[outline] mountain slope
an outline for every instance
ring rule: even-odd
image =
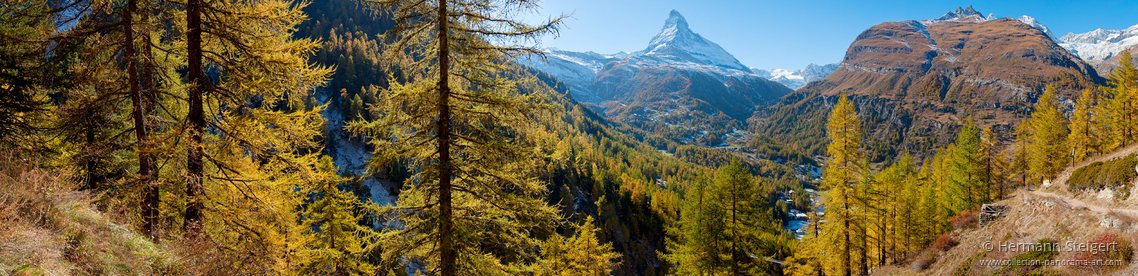
[[[810,154],[822,154],[824,150],[824,121],[838,95],[849,95],[856,104],[868,135],[873,161],[881,161],[898,151],[913,152],[920,156],[949,143],[959,125],[969,116],[974,116],[981,127],[990,127],[1005,139],[1012,138],[1011,132],[1030,109],[1043,88],[1050,84],[1058,87],[1064,100],[1072,97],[1077,91],[1101,82],[1094,69],[1063,49],[1039,29],[1011,18],[985,19],[972,9],[960,9],[941,18],[921,21],[885,22],[867,29],[852,42],[839,68],[824,79],[806,86],[786,97],[776,106],[758,113],[750,122],[754,130],[766,133],[784,142],[796,143]]]
[[[645,49],[631,53],[605,55],[548,49],[544,60],[533,58],[520,61],[560,79],[574,97],[591,108],[613,120],[623,122],[650,132],[655,132],[674,141],[685,143],[695,143],[710,133],[719,130],[731,131],[728,121],[743,121],[756,110],[777,102],[779,98],[792,92],[789,88],[753,72],[717,44],[692,31],[686,19],[678,12],[673,10],[658,34],[653,38]],[[724,122],[713,126],[705,121],[720,115]]]

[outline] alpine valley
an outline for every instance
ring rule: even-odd
[[[527,22],[525,12],[543,12],[541,0],[198,0],[176,1],[5,0],[0,6],[0,266],[0,275],[865,275],[1138,275],[1133,243],[1138,236],[1138,108],[1138,26],[1058,35],[1033,16],[999,17],[962,6],[935,18],[882,22],[877,13],[849,12],[843,16],[874,16],[831,52],[845,54],[837,63],[782,69],[745,64],[718,44],[737,37],[705,37],[692,30],[729,27],[690,24],[678,10],[670,10],[660,31],[642,48],[610,54],[535,47],[572,24],[567,15],[539,16],[549,21]],[[1098,252],[1046,249],[1062,243],[1098,247]],[[831,19],[812,9],[790,15],[807,20]],[[858,9],[891,9],[858,2]]]

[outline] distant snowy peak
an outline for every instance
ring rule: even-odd
[[[1061,42],[1049,29],[1049,28],[1041,23],[1039,23],[1036,19],[1028,15],[1024,15],[1016,19],[1023,23],[1031,26],[1041,31],[1055,42]]]
[[[1069,51],[1079,56],[1085,60],[1101,61],[1109,59],[1134,45],[1138,45],[1138,24],[1125,29],[1107,29],[1101,28],[1085,33],[1079,34],[1069,33],[1060,38],[1061,45]]]
[[[647,49],[645,50],[650,50],[656,47],[676,41],[688,41],[695,40],[698,35],[691,31],[685,18],[677,10],[672,10],[668,19],[666,20],[661,32],[654,36]],[[702,40],[702,36],[697,39]]]
[[[837,69],[839,65],[838,63],[823,65],[818,65],[811,63],[806,68],[797,70],[777,69],[766,70],[754,67],[750,68],[755,74],[776,82],[780,83],[792,89],[797,89],[808,83],[822,79]]]
[[[706,39],[691,30],[685,18],[677,10],[672,10],[661,31],[652,39],[647,48],[631,55],[643,55],[654,56],[681,62],[694,62],[699,64],[716,66],[748,72],[748,68],[744,66],[732,55],[717,44]]]
[[[985,21],[989,20],[970,5],[966,8],[962,8],[958,7],[955,11],[951,11],[940,17],[935,19],[931,19],[921,20],[921,23],[926,25],[939,22],[950,21],[962,21],[966,20],[971,21]],[[991,15],[988,17],[992,17]]]

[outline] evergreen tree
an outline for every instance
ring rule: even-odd
[[[1092,89],[1084,89],[1081,95],[1076,101],[1074,113],[1071,118],[1070,132],[1069,137],[1069,144],[1072,150],[1071,162],[1073,163],[1081,161],[1095,153],[1095,149],[1098,143],[1098,133],[1093,132],[1095,124],[1092,111],[1097,103]]]
[[[1104,95],[1103,102],[1105,123],[1110,134],[1103,136],[1112,139],[1108,147],[1102,150],[1107,151],[1127,146],[1133,143],[1138,135],[1138,95],[1130,88],[1138,86],[1138,71],[1131,62],[1131,53],[1125,49],[1120,56],[1119,64],[1114,69],[1108,77],[1109,86],[1103,88]]]
[[[889,169],[895,172],[899,181],[898,186],[900,192],[893,195],[898,197],[897,202],[893,207],[896,218],[894,236],[896,246],[894,250],[900,254],[894,254],[894,259],[904,259],[908,253],[915,251],[913,246],[917,246],[919,235],[926,234],[920,230],[918,211],[922,194],[921,182],[912,157],[906,154]]]
[[[827,123],[827,135],[830,139],[826,164],[823,171],[823,185],[825,189],[826,215],[824,231],[826,247],[836,253],[827,254],[829,267],[827,274],[852,275],[851,254],[855,247],[851,238],[857,222],[854,213],[855,195],[854,186],[860,177],[863,156],[860,151],[861,147],[861,125],[852,103],[843,94],[834,107]]]
[[[747,169],[742,166],[740,160],[734,159],[730,164],[720,168],[716,175],[712,197],[718,208],[722,209],[725,216],[723,222],[711,222],[725,225],[724,241],[719,243],[729,245],[720,251],[725,255],[729,256],[728,263],[729,272],[733,275],[747,274],[751,275],[764,274],[774,274],[778,272],[778,268],[765,261],[768,258],[780,258],[782,240],[777,236],[768,235],[772,233],[779,233],[768,210],[759,209],[762,203],[756,195],[759,193],[756,181]]]
[[[916,208],[914,197],[911,190],[916,189],[912,184],[916,182],[912,157],[906,153],[893,164],[876,175],[877,183],[874,205],[876,210],[874,239],[877,243],[878,266],[886,264],[886,258],[897,261],[902,251],[908,252],[900,248],[907,244],[906,235],[910,233],[912,228],[912,209]]]
[[[161,64],[168,75],[177,76],[173,68],[185,68],[185,79],[166,80],[166,92],[186,102],[179,103],[171,121],[183,124],[166,126],[180,136],[178,147],[187,154],[174,160],[186,161],[185,171],[175,171],[176,175],[184,177],[186,202],[182,225],[189,237],[206,238],[235,254],[234,273],[268,273],[274,271],[291,271],[302,246],[302,232],[298,224],[304,196],[297,193],[320,179],[315,169],[321,145],[317,139],[324,127],[323,106],[310,110],[286,106],[307,98],[315,88],[325,83],[332,69],[311,65],[307,59],[319,45],[312,39],[293,39],[295,28],[304,18],[304,3],[286,0],[248,1],[229,0],[215,1],[188,0],[184,13],[176,11],[170,13],[184,17],[186,24],[175,24],[179,31],[161,40],[170,40],[174,50],[155,60],[175,60],[174,64]]]
[[[546,194],[545,184],[528,174],[538,157],[523,142],[524,127],[531,123],[530,113],[541,107],[538,94],[520,95],[517,85],[531,80],[517,80],[501,76],[507,72],[504,62],[523,54],[538,54],[539,50],[521,43],[535,40],[547,34],[556,33],[561,17],[534,26],[509,17],[536,10],[537,1],[421,1],[371,0],[366,2],[391,14],[396,24],[388,33],[393,44],[384,53],[392,60],[414,60],[399,67],[408,78],[405,84],[392,75],[388,88],[373,107],[381,115],[372,122],[357,122],[348,126],[351,131],[369,136],[376,151],[371,168],[381,168],[396,160],[409,160],[414,174],[406,183],[395,206],[381,210],[386,218],[403,226],[390,228],[381,235],[384,261],[423,261],[426,273],[448,276],[457,274],[497,274],[524,269],[524,264],[535,259],[537,242],[532,233],[558,219],[556,208],[546,205],[541,198]]]
[[[1025,120],[1015,129],[1016,138],[1015,142],[1010,149],[1012,158],[1009,168],[1010,173],[1008,175],[1009,179],[1019,187],[1027,187],[1028,182],[1029,158],[1030,128],[1030,122]]]
[[[619,264],[619,255],[612,251],[612,245],[607,243],[601,243],[597,235],[597,229],[591,216],[586,216],[586,218],[580,225],[576,225],[576,233],[571,237],[566,237],[559,235],[555,235],[544,242],[541,249],[543,258],[539,264],[538,275],[591,275],[595,276],[610,275],[612,269]]]
[[[1060,108],[1054,87],[1048,86],[1036,105],[1032,117],[1028,122],[1031,128],[1031,144],[1029,148],[1029,170],[1032,176],[1042,181],[1054,179],[1061,170],[1067,166],[1070,153],[1070,149],[1067,143],[1067,119]]]
[[[50,79],[51,73],[58,62],[52,62],[47,54],[51,43],[48,37],[54,27],[50,23],[53,19],[46,1],[9,1],[0,7],[0,17],[5,19],[0,25],[0,145],[11,148],[34,149],[37,143],[32,138],[38,128],[35,123],[43,120],[37,117],[47,113],[47,102],[42,95],[38,95],[36,87],[53,86],[44,80]]]
[[[823,243],[818,241],[819,237],[815,232],[804,236],[795,246],[791,257],[787,258],[786,263],[785,275],[802,276],[819,276],[824,275],[823,271],[824,265],[821,263],[826,254],[834,252],[831,250],[826,250]]]
[[[949,157],[949,162],[951,169],[949,180],[951,184],[951,193],[947,198],[954,200],[950,207],[953,213],[958,213],[964,210],[970,209],[987,200],[987,196],[983,188],[990,182],[985,170],[984,153],[979,129],[974,123],[970,116],[959,132]]]
[[[691,186],[685,196],[685,200],[679,220],[676,225],[668,228],[669,236],[667,242],[668,253],[663,257],[672,265],[673,273],[681,275],[705,275],[711,273],[716,273],[722,269],[727,261],[720,253],[723,245],[718,241],[722,240],[722,234],[726,232],[723,222],[726,217],[725,212],[717,207],[717,203],[708,191],[709,187],[700,181]]]
[[[304,208],[302,226],[307,237],[304,241],[303,263],[301,271],[307,274],[332,275],[373,275],[376,269],[373,265],[363,261],[363,256],[372,249],[377,234],[370,224],[360,224],[365,218],[370,205],[375,206],[368,200],[366,205],[351,192],[340,189],[340,184],[344,180],[337,176],[330,157],[324,156],[319,161],[316,173],[318,178],[309,192],[315,200]]]
[[[985,128],[982,133],[981,139],[983,156],[984,174],[988,181],[984,187],[984,202],[990,201],[988,198],[994,190],[996,193],[994,200],[1002,200],[1006,194],[1005,188],[1006,184],[1006,171],[1008,167],[1007,161],[1001,155],[998,149],[1000,142],[997,134],[989,128]]]
[[[758,207],[764,204],[755,195],[759,193],[755,180],[737,158],[730,163],[720,168],[711,187],[695,186],[688,194],[687,201],[676,227],[669,230],[673,237],[669,241],[669,254],[664,258],[674,265],[676,274],[717,274],[746,275],[777,274],[781,269],[770,264],[766,259],[783,259],[788,251],[783,247],[788,238],[775,226],[768,210]]]

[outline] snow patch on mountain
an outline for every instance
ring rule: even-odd
[[[1077,55],[1085,60],[1092,61],[1103,61],[1111,58],[1134,45],[1138,45],[1138,24],[1125,29],[1109,29],[1101,28],[1085,33],[1078,34],[1070,33],[1060,38],[1060,45],[1072,53]]]

